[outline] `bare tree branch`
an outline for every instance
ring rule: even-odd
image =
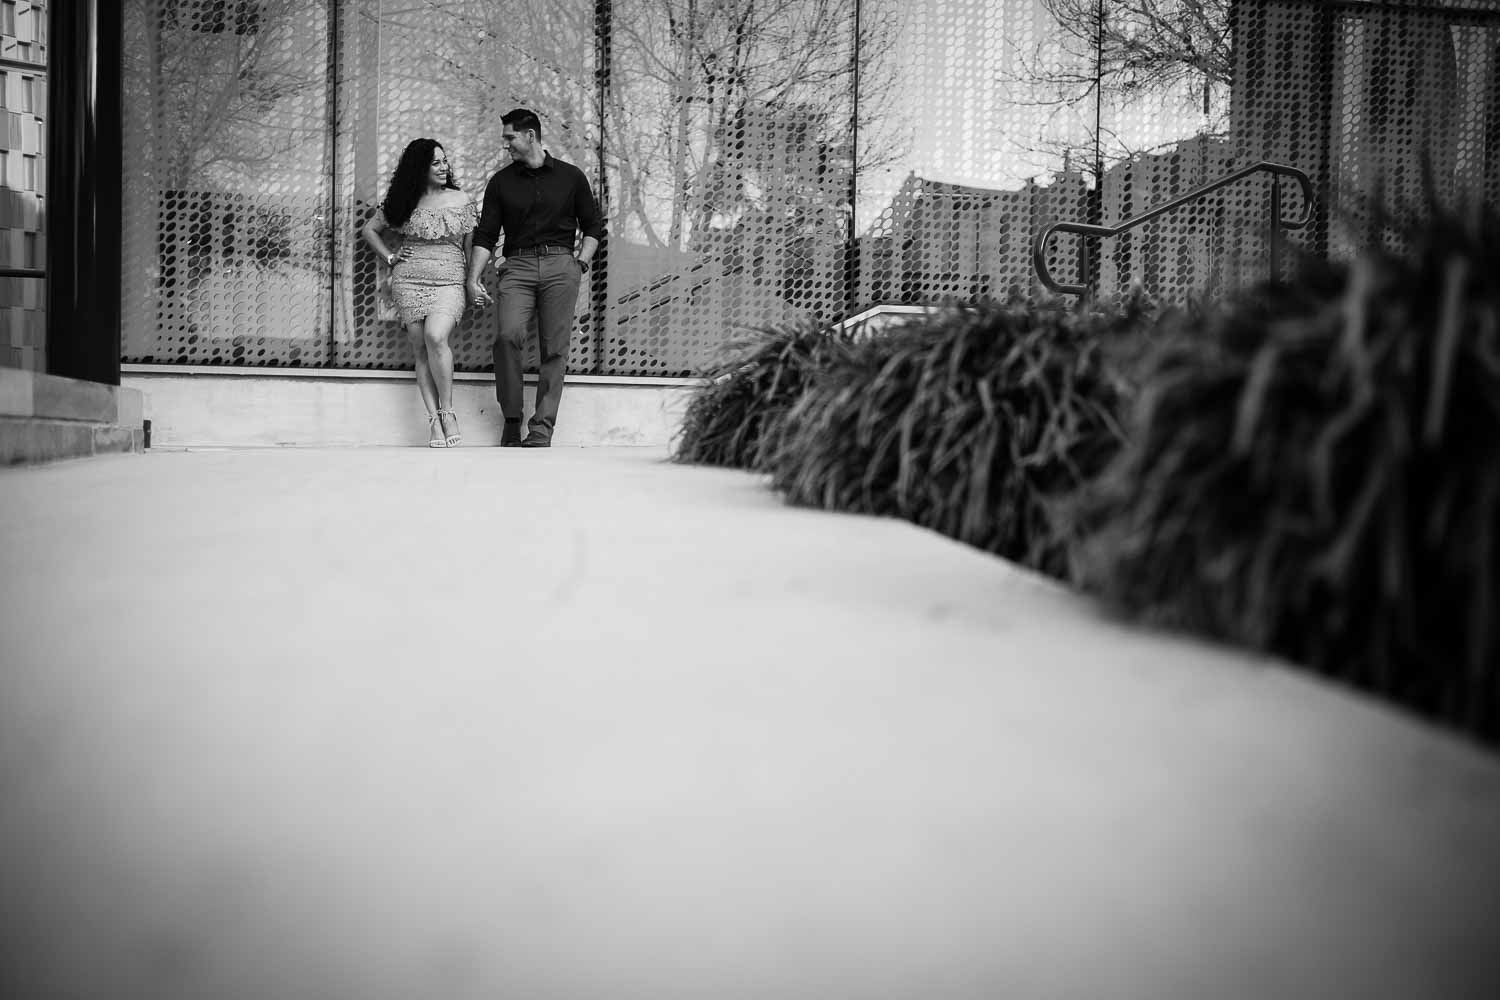
[[[1112,114],[1169,115],[1197,120],[1197,134],[1221,135],[1227,131],[1228,98],[1234,63],[1229,22],[1231,0],[1039,0],[1057,24],[1058,32],[1017,55],[1018,70],[1005,80],[1021,103],[1041,108],[1069,109],[1092,120],[1095,103],[1103,100]],[[1143,152],[1124,137],[1121,129],[1101,125],[1098,141],[1100,156],[1112,162]],[[1059,151],[1073,158],[1093,151],[1078,144],[1059,140],[1023,146],[1030,151]]]

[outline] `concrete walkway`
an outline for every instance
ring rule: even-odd
[[[904,523],[789,509],[756,476],[668,465],[659,450],[463,448],[146,453],[0,472],[0,659],[0,996],[95,1000],[767,1000],[1491,998],[1500,994],[1500,758],[1275,664],[1189,640],[1121,628],[1048,581]]]

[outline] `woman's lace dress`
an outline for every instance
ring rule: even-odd
[[[430,314],[441,313],[458,322],[466,308],[464,241],[477,223],[477,210],[471,202],[443,208],[417,207],[403,226],[394,228],[401,234],[405,255],[391,271],[391,292],[402,326],[421,321]]]

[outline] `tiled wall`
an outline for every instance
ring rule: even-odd
[[[44,211],[46,165],[44,119],[47,101],[46,56],[47,3],[43,0],[0,0],[0,267],[42,268],[45,260]],[[0,277],[0,365],[38,371],[45,370],[45,286],[42,278]]]

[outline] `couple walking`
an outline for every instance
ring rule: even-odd
[[[383,202],[363,228],[362,237],[391,269],[391,293],[414,352],[417,387],[428,413],[431,447],[457,447],[462,439],[453,407],[453,357],[448,338],[468,305],[486,306],[492,301],[480,279],[492,257],[498,265],[499,331],[493,346],[496,392],[503,419],[501,446],[549,447],[559,406],[578,291],[605,230],[587,177],[575,166],[554,157],[543,148],[541,122],[532,111],[516,108],[502,117],[504,145],[512,161],[489,178],[478,211],[455,180],[443,146],[432,138],[414,139],[403,152]],[[534,322],[538,333],[540,360],[534,412],[522,437],[522,342]],[[399,251],[391,251],[385,238],[393,231],[402,237]],[[504,233],[499,256],[494,252]]]

